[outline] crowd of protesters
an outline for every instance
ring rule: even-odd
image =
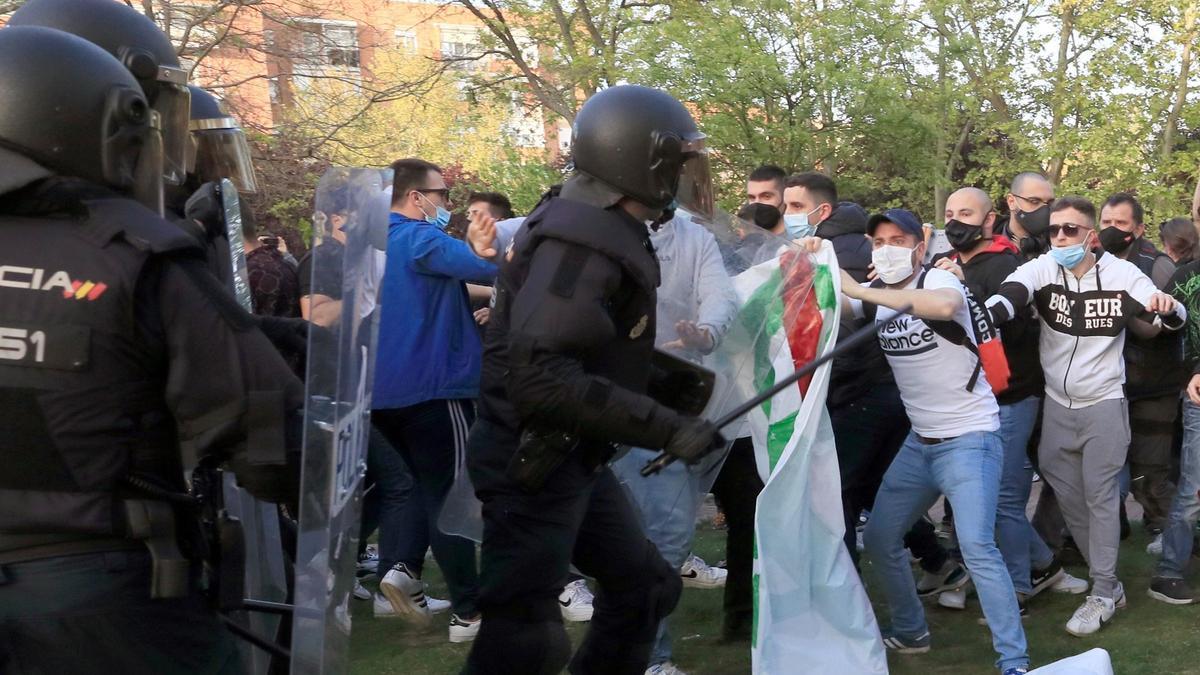
[[[890,613],[883,644],[899,653],[926,653],[932,642],[921,599],[961,611],[976,593],[1003,673],[1021,673],[1030,664],[1022,621],[1043,591],[1087,595],[1063,626],[1072,636],[1095,634],[1125,606],[1128,590],[1116,576],[1121,540],[1129,535],[1124,503],[1129,494],[1140,504],[1159,567],[1146,593],[1157,601],[1178,605],[1195,601],[1184,578],[1200,511],[1200,377],[1191,378],[1200,354],[1200,266],[1197,230],[1191,218],[1169,219],[1157,228],[1161,249],[1148,236],[1143,207],[1132,194],[1114,194],[1098,207],[1084,198],[1055,195],[1055,185],[1037,173],[1018,174],[1001,200],[968,185],[946,199],[944,238],[951,250],[932,254],[934,229],[908,210],[892,209],[873,215],[854,202],[840,201],[835,180],[818,171],[793,174],[768,164],[750,172],[737,222],[742,229],[760,228],[812,251],[831,246],[843,273],[842,337],[873,321],[880,337],[834,360],[827,403],[838,453],[846,547],[855,564],[874,564],[881,583],[873,589]],[[435,614],[449,612],[449,641],[471,642],[480,628],[480,583],[474,542],[439,530],[437,514],[461,471],[479,385],[482,333],[487,330],[496,251],[504,252],[521,222],[504,194],[472,192],[458,215],[439,167],[408,158],[392,164],[391,215],[383,291],[365,512],[356,597],[373,602],[374,614],[426,626]],[[753,616],[752,556],[755,499],[763,486],[749,434],[734,441],[714,485],[704,484],[683,464],[647,480],[637,475],[652,451],[635,449],[613,465],[651,539],[689,588],[724,588],[723,640],[749,642]],[[660,306],[658,323],[672,349],[699,357],[712,351],[737,314],[737,299],[718,281],[725,273],[712,233],[677,215],[649,225],[664,285],[692,297],[699,316],[676,317]],[[338,270],[347,207],[334,199],[317,218],[323,241],[297,263],[276,238],[247,229],[246,244],[255,311],[321,322],[338,315],[340,284],[310,270]],[[725,561],[713,566],[691,553],[698,511],[711,489],[728,535]],[[590,621],[593,598],[586,578],[574,572],[563,581],[559,602],[564,621]],[[664,620],[646,673],[679,673]],[[448,601],[426,596],[423,570],[430,552],[447,584]],[[1043,479],[1034,518],[1025,515],[1036,477]],[[939,531],[929,513],[940,499],[946,516]],[[467,231],[494,233],[494,241],[478,243]],[[1070,575],[1063,562],[1081,558],[1085,566]]]

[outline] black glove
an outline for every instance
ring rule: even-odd
[[[689,464],[694,464],[712,452],[724,448],[727,442],[712,423],[702,418],[694,417],[681,417],[679,425],[664,448],[664,452]]]

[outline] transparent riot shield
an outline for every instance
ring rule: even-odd
[[[382,252],[377,249],[379,227],[386,227],[387,200],[382,197],[383,186],[378,170],[337,168],[326,173],[319,183],[315,207],[331,228],[311,253],[313,302],[338,303],[313,316],[335,317],[318,321],[310,333],[306,387],[305,420],[295,576],[292,673],[341,673],[347,670],[350,629],[350,599],[354,584],[373,377],[377,306]],[[331,215],[336,213],[346,223],[337,228]]]
[[[226,227],[226,234],[230,248],[235,296],[239,303],[248,311],[253,311],[244,244],[240,199],[235,186],[229,179],[221,179],[219,186],[222,210]]]
[[[240,521],[245,555],[244,596],[251,601],[282,603],[287,602],[288,590],[284,548],[281,534],[279,509],[276,505],[258,500],[236,485],[236,477],[231,472],[223,472],[223,502],[226,513]],[[232,269],[232,286],[236,300],[248,313],[253,311],[245,253],[239,195],[232,182],[223,178],[217,185]],[[271,613],[235,611],[230,614],[231,619],[261,638],[274,642],[280,623],[279,615]],[[246,671],[260,675],[269,672],[271,655],[246,641],[238,641]]]

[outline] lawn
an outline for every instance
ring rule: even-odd
[[[1116,675],[1200,673],[1200,606],[1172,607],[1147,598],[1146,592],[1153,569],[1153,559],[1144,552],[1148,539],[1135,522],[1134,533],[1121,547],[1120,575],[1128,594],[1128,608],[1119,611],[1112,624],[1090,639],[1070,637],[1062,628],[1083,597],[1045,593],[1030,603],[1030,616],[1025,624],[1035,667],[1100,646],[1111,652]],[[445,621],[439,618],[429,630],[417,631],[395,620],[374,620],[369,602],[355,602],[351,672],[360,675],[430,675],[458,673],[470,646],[448,644]],[[987,630],[975,622],[980,615],[977,600],[972,596],[965,611],[946,610],[930,603],[927,607],[934,647],[929,654],[890,657],[891,672],[901,675],[996,673],[991,665],[995,658]],[[733,675],[750,672],[749,646],[729,646],[719,642],[721,591],[687,589],[674,616],[675,661],[691,675]],[[696,552],[711,562],[723,558],[724,534],[705,526],[698,532]],[[432,562],[426,574],[437,597],[447,597]],[[586,624],[569,624],[569,633],[577,643]],[[869,590],[873,580],[869,562],[864,570]],[[1070,568],[1076,576],[1086,576],[1084,568]],[[808,673],[802,663],[797,665],[796,673]],[[881,622],[886,623],[886,614],[877,606]]]

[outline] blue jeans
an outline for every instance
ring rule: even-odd
[[[700,490],[705,472],[702,467],[712,467],[707,461],[698,467],[689,467],[683,462],[673,462],[658,473],[649,477],[642,477],[639,472],[658,452],[633,447],[627,454],[614,462],[611,467],[618,480],[625,487],[636,510],[640,516],[647,537],[656,547],[668,564],[678,570],[688,558],[692,548],[697,513],[702,497]],[[667,622],[665,617],[660,623],[649,663],[653,665],[669,661],[672,655],[671,642]]]
[[[891,614],[893,633],[906,637],[922,636],[929,630],[902,538],[913,522],[933,505],[941,493],[945,494],[952,506],[955,530],[965,563],[971,574],[999,656],[997,664],[1000,669],[1028,666],[1026,642],[1013,585],[994,537],[1003,449],[999,434],[994,432],[972,432],[937,444],[925,445],[915,433],[910,433],[885,475],[863,537],[866,549],[878,565]]]
[[[1183,403],[1183,433],[1180,475],[1176,494],[1172,502],[1167,524],[1162,535],[1163,553],[1157,569],[1157,576],[1182,579],[1193,548],[1193,531],[1200,514],[1200,436],[1200,408],[1185,397]]]
[[[1031,566],[1044,567],[1052,562],[1053,554],[1030,524],[1026,514],[1032,483],[1032,465],[1029,460],[1027,449],[1041,404],[1040,398],[1032,396],[1012,404],[1000,405],[1000,435],[1003,446],[1003,460],[1000,481],[995,528],[996,542],[1004,560],[1016,592],[1028,595],[1032,593]]]

